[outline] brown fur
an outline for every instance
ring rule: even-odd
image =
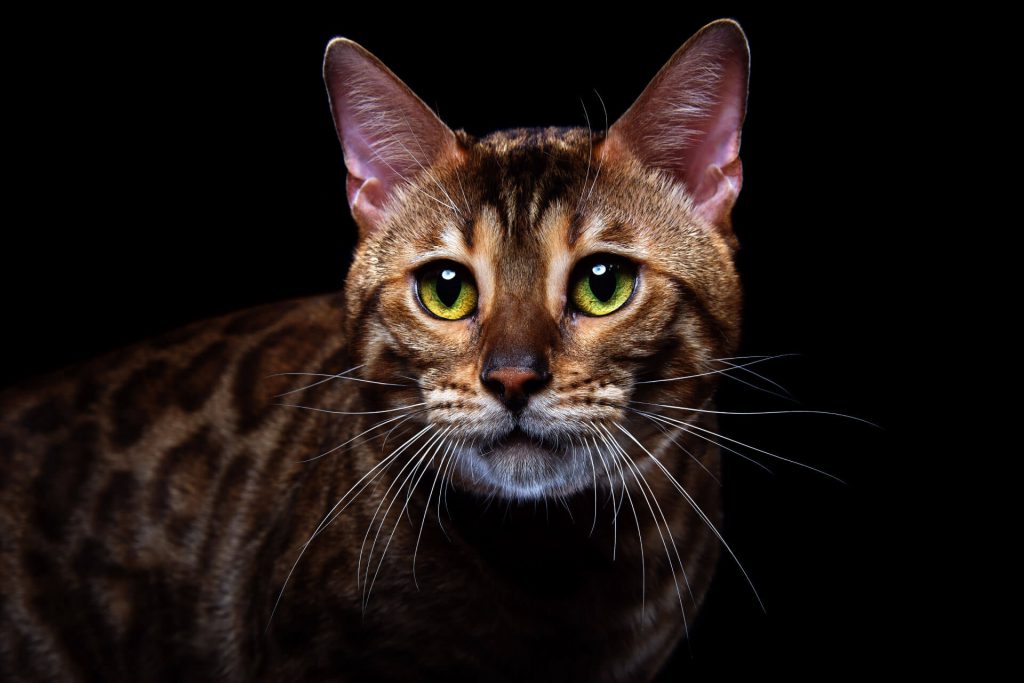
[[[629,401],[707,408],[717,383],[713,360],[734,354],[740,329],[740,289],[732,261],[733,236],[699,215],[685,189],[668,174],[645,163],[620,140],[599,131],[547,128],[502,131],[479,139],[457,130],[453,148],[391,196],[381,224],[360,223],[362,234],[343,294],[281,303],[208,321],[0,394],[0,568],[5,584],[0,610],[0,660],[5,678],[30,680],[139,679],[314,680],[523,680],[640,681],[652,678],[684,634],[684,609],[691,626],[720,554],[717,538],[651,460],[656,456],[717,525],[719,452],[702,438],[629,412]],[[479,380],[486,359],[526,351],[543,356],[552,377],[518,418],[534,444],[514,458],[485,452],[514,420]],[[639,284],[627,306],[602,318],[578,315],[566,303],[571,268],[584,255],[618,253],[639,264]],[[416,267],[446,257],[470,267],[480,290],[477,314],[450,322],[425,315],[413,292]],[[430,427],[347,506],[295,561],[309,538],[353,486],[399,444]],[[618,441],[647,483],[587,455],[601,446],[599,426]],[[657,411],[714,430],[708,414]],[[439,186],[449,189],[455,208],[436,201]],[[692,375],[692,380],[649,384],[639,381]],[[348,376],[382,384],[324,377],[355,368]],[[665,529],[678,545],[679,569]],[[648,454],[615,426],[629,430]]]

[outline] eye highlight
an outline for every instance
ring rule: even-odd
[[[581,312],[590,316],[602,316],[607,315],[621,308],[629,299],[635,287],[636,279],[636,265],[623,258],[608,254],[598,254],[581,261],[575,270],[570,285],[570,297],[574,306]]]
[[[457,320],[470,316],[476,309],[478,294],[473,278],[465,267],[452,261],[439,261],[427,265],[419,271],[416,277],[417,296],[425,309],[434,316],[448,320]]]

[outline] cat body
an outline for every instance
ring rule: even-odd
[[[691,626],[720,556],[719,467],[712,402],[719,371],[739,343],[740,298],[729,212],[740,186],[739,137],[746,97],[747,44],[736,23],[710,23],[681,48],[632,107],[611,129],[512,129],[480,138],[448,129],[379,61],[353,42],[338,38],[329,45],[324,72],[348,171],[347,195],[361,236],[343,293],[285,302],[217,318],[0,393],[0,571],[6,579],[0,606],[0,664],[11,679],[437,680],[441,679],[650,681]]]

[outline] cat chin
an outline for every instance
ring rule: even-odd
[[[591,485],[591,471],[580,458],[562,449],[550,447],[517,431],[486,448],[478,449],[471,457],[462,459],[465,470],[464,486],[501,497],[521,501],[537,500],[557,495],[565,496]]]

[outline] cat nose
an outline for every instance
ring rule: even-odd
[[[485,387],[498,397],[510,411],[516,412],[522,409],[526,404],[530,395],[535,393],[545,386],[551,378],[550,372],[540,363],[535,362],[527,366],[503,366],[488,368],[481,372],[481,380]]]

